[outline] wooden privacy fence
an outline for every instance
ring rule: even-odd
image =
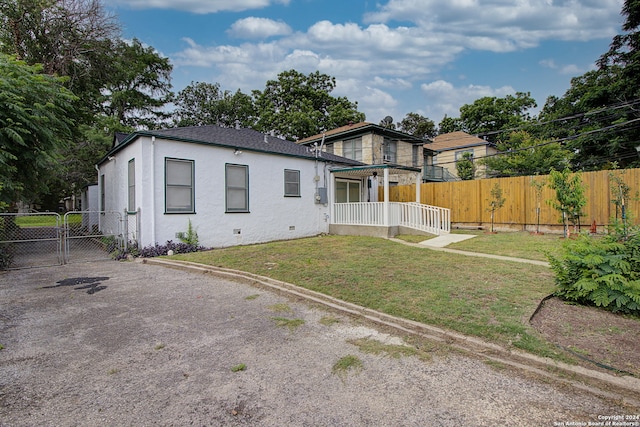
[[[560,228],[560,214],[548,204],[547,200],[555,200],[555,191],[548,187],[549,175],[448,182],[428,183],[421,184],[421,203],[451,209],[451,223],[458,226],[488,226],[491,220],[488,208],[492,198],[491,191],[496,183],[501,187],[505,202],[503,207],[496,211],[494,222],[497,227],[535,231],[537,220],[536,209],[538,205],[535,188],[531,184],[533,179],[546,182],[539,201],[541,231]],[[588,202],[583,209],[584,214],[580,221],[583,227],[589,227],[595,221],[600,231],[616,217],[615,195],[610,186],[614,183],[610,178],[611,172],[621,178],[630,188],[630,200],[625,200],[627,216],[633,224],[640,224],[640,201],[637,196],[640,191],[640,169],[624,169],[626,170],[587,172],[581,174],[586,187],[585,195]],[[390,187],[390,201],[405,202],[415,201],[415,185]],[[384,196],[381,189],[380,200]]]

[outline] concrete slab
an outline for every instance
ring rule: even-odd
[[[433,247],[445,247],[452,243],[463,241],[471,238],[476,237],[476,235],[460,234],[445,234],[435,238],[423,241],[418,244]]]

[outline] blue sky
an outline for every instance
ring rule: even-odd
[[[219,83],[223,89],[233,91],[240,89],[249,95],[253,89],[263,90],[267,80],[276,78],[279,72],[292,69],[308,74],[317,70],[337,78],[337,87],[332,94],[356,102],[368,121],[376,123],[389,114],[398,123],[409,111],[422,114],[438,124],[444,116],[458,117],[460,107],[484,96],[502,97],[517,92],[530,92],[541,108],[549,95],[562,96],[570,86],[571,78],[593,69],[599,56],[607,50],[613,36],[621,32],[623,0],[385,0],[371,1],[349,0],[111,0],[108,7],[119,17],[125,39],[135,38],[155,48],[174,65],[172,83],[176,92],[193,82]]]

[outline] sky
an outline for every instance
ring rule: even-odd
[[[227,0],[110,0],[107,7],[120,21],[125,39],[136,38],[169,59],[173,65],[172,82],[174,93],[194,82],[219,83],[222,89],[250,94],[253,89],[264,90],[266,81],[276,79],[279,73],[293,69],[306,74],[318,71],[336,78],[337,83],[332,95],[346,97],[365,113],[367,122],[378,123],[388,115],[398,122],[411,112],[421,114],[438,124],[444,116],[460,117],[459,107],[483,97],[502,97],[528,91],[539,106],[530,112],[536,115],[549,96],[562,96],[570,87],[571,79],[595,68],[595,61],[606,52],[613,37],[621,32],[623,0]]]

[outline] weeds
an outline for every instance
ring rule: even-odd
[[[349,371],[354,370],[358,373],[363,369],[363,363],[359,357],[352,355],[348,355],[341,358],[333,365],[332,369],[332,373],[339,376],[344,380]]]
[[[282,317],[272,317],[271,319],[275,322],[278,327],[286,327],[290,329],[290,331],[293,331],[306,322],[302,319],[290,319]]]
[[[246,364],[242,363],[239,364],[234,366],[231,369],[232,372],[236,372],[245,371],[247,367],[246,368]]]

